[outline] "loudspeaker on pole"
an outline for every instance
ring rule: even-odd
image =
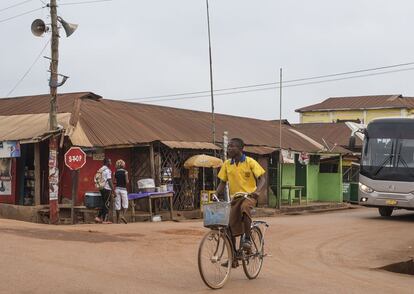
[[[33,35],[38,37],[42,36],[45,32],[47,32],[49,28],[46,25],[44,21],[40,19],[37,19],[32,22],[31,29]]]

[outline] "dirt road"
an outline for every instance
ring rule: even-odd
[[[199,241],[206,231],[200,221],[149,223],[137,223],[125,225],[100,225],[48,226],[0,219],[0,293],[198,293],[212,293],[202,282],[198,273],[196,259]],[[265,260],[264,267],[258,279],[251,281],[246,279],[241,268],[234,270],[229,281],[219,293],[414,293],[414,276],[390,273],[376,268],[395,262],[408,260],[410,256],[414,257],[414,213],[399,212],[391,219],[380,219],[376,210],[361,208],[339,212],[274,217],[266,219],[271,225],[266,237],[266,251],[272,255]]]

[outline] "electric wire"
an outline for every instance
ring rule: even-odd
[[[303,78],[294,79],[290,80],[283,81],[283,83],[290,83],[304,81],[319,79],[344,75],[348,75],[358,73],[373,71],[406,66],[410,65],[414,65],[414,62],[406,62],[408,63],[403,63],[372,68],[366,69],[361,69],[352,71],[336,73]],[[181,96],[194,95],[206,93],[210,93],[210,90],[206,90],[204,91],[200,91],[179,93],[151,96],[142,97],[130,99],[131,100],[139,101],[140,100],[148,100],[162,98],[176,97]],[[279,82],[270,82],[266,83],[254,84],[248,85],[224,88],[214,90],[214,92],[218,92],[241,89],[254,88],[279,84]]]
[[[49,39],[44,46],[40,52],[37,56],[33,63],[32,63],[28,69],[15,85],[7,94],[6,97],[9,97],[16,89],[30,72],[33,68],[39,59],[42,55],[45,50],[50,42],[50,39]]]
[[[0,9],[0,12],[2,12],[15,7],[22,5],[29,2],[34,1],[32,0],[25,0],[27,1],[23,1],[7,7]]]
[[[86,4],[96,3],[103,2],[109,2],[114,0],[92,0],[90,1],[73,2],[64,3],[60,3],[59,6],[67,5],[71,5]]]
[[[394,73],[398,72],[409,71],[414,70],[414,67],[412,68],[401,69],[376,73],[365,74],[347,77],[331,79],[295,84],[290,85],[282,86],[282,88],[287,88],[303,86],[315,84],[319,84],[338,81],[345,80],[360,78],[364,77],[375,76]],[[199,96],[182,97],[174,98],[158,99],[139,101],[145,103],[157,102],[168,101],[173,101],[186,100],[202,98],[206,98],[211,97],[208,95],[197,95]],[[279,86],[274,86],[270,87],[256,89],[244,90],[240,91],[236,91],[224,93],[218,93],[214,95],[218,96],[238,94],[272,90],[281,88]],[[135,100],[133,99],[122,99],[125,100]]]
[[[28,11],[25,12],[14,16],[3,19],[0,20],[0,23],[2,23],[16,18],[22,16],[32,13],[36,11],[38,11],[46,7],[41,7],[39,8],[38,8]]]

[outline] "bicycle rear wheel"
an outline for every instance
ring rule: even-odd
[[[207,286],[213,289],[218,289],[223,287],[230,275],[233,257],[231,246],[228,239],[223,231],[215,230],[210,230],[203,238],[200,244],[198,254],[198,267],[202,279]]]
[[[248,279],[256,279],[259,274],[261,270],[263,263],[264,251],[264,247],[263,236],[261,230],[257,227],[253,227],[251,230],[251,239],[252,245],[251,252],[245,254],[244,258],[242,259],[243,267],[244,272]]]

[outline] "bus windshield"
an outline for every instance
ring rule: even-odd
[[[414,139],[386,138],[365,138],[362,156],[361,169],[361,173],[373,179],[387,180],[414,181]]]
[[[362,165],[367,166],[382,167],[380,166],[388,167],[392,167],[392,158],[394,154],[395,148],[396,139],[384,138],[372,138],[366,140],[364,146],[362,161]]]

